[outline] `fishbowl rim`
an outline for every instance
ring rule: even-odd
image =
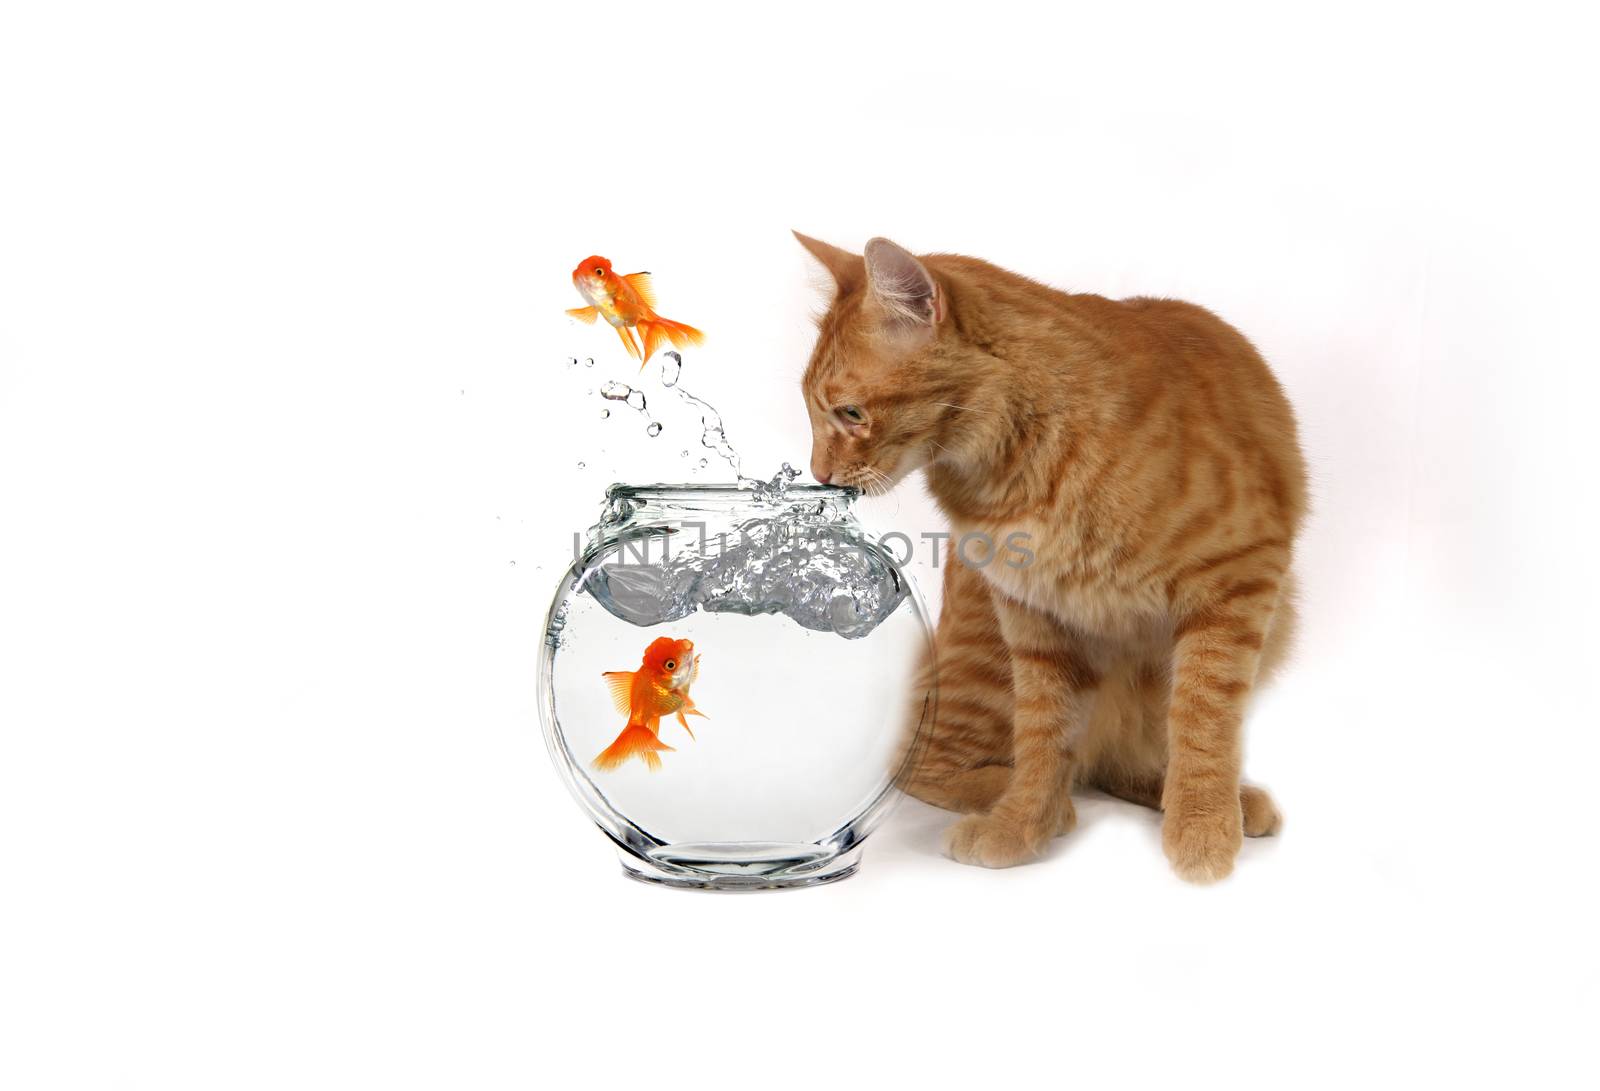
[[[798,503],[816,499],[857,500],[864,494],[862,490],[852,486],[839,486],[807,483],[789,485],[780,495],[763,497],[754,485],[730,482],[705,483],[701,482],[637,484],[617,482],[607,487],[605,497],[608,502],[620,499],[644,502],[667,502],[708,499],[773,504]]]

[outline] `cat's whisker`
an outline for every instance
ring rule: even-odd
[[[878,475],[883,483],[883,494],[895,496],[896,504],[893,515],[897,517],[900,511],[901,502],[899,494],[894,491],[893,482],[887,475],[878,470]]]
[[[975,413],[979,415],[991,415],[988,411],[953,403],[937,402],[933,402],[929,404],[954,409],[961,411]]]
[[[863,472],[867,475],[868,484],[864,490],[869,495],[887,495],[892,489],[892,483],[888,476],[874,467],[864,465]],[[877,491],[872,490],[876,487]]]

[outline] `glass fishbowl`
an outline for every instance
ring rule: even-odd
[[[918,662],[933,649],[921,597],[892,552],[864,531],[852,513],[856,490],[825,486],[613,485],[607,492],[604,513],[558,587],[548,616],[540,677],[540,711],[551,756],[576,799],[618,848],[626,874],[650,882],[708,889],[761,889],[820,884],[849,876],[858,866],[863,840],[885,814],[935,697],[918,683]]]

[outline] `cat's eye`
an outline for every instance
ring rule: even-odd
[[[665,662],[664,666],[667,671],[674,671],[677,665],[675,660],[670,660],[670,659]]]
[[[859,407],[852,405],[840,406],[836,411],[843,419],[852,424],[864,424],[866,420],[865,414]]]

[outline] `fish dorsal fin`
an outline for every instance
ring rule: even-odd
[[[631,691],[634,672],[617,671],[613,672],[604,672],[603,676],[611,693],[613,704],[617,711],[625,715],[631,715]]]
[[[649,272],[635,272],[637,273],[625,274],[624,278],[644,303],[653,309],[656,305],[656,300]]]

